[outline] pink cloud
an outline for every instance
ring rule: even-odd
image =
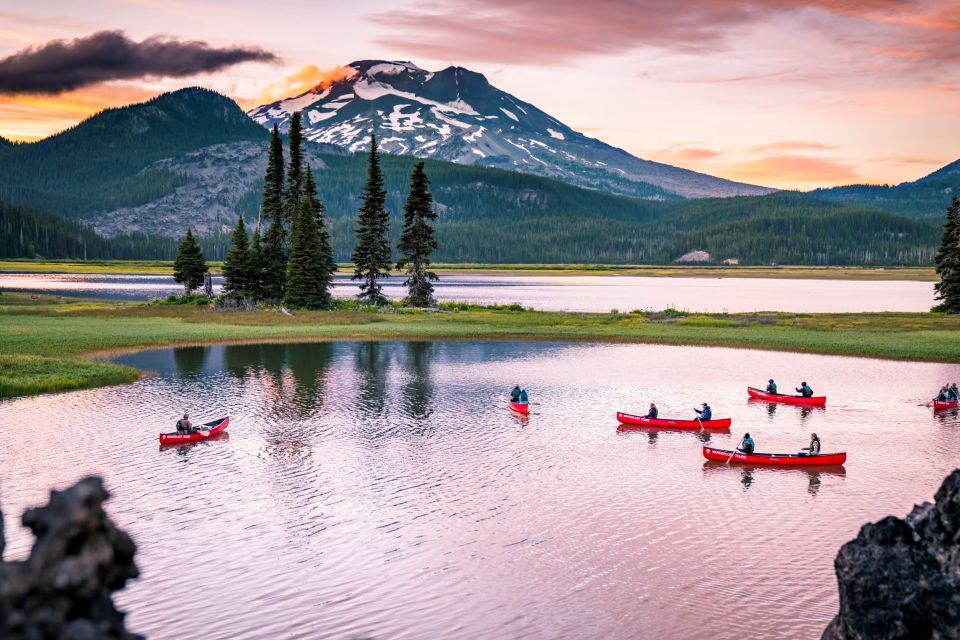
[[[726,177],[758,183],[777,184],[841,184],[861,181],[862,177],[852,166],[832,160],[798,155],[775,155],[756,160],[738,163],[727,167],[723,172]]]
[[[759,152],[780,151],[817,150],[828,150],[836,148],[834,145],[829,145],[815,142],[799,141],[781,141],[753,147],[753,151]]]
[[[433,58],[492,62],[558,65],[586,55],[615,54],[643,47],[653,47],[682,51],[715,50],[725,47],[729,37],[737,28],[758,22],[775,14],[811,9],[829,14],[855,18],[891,20],[908,12],[922,0],[732,0],[728,2],[713,0],[689,0],[668,4],[660,0],[595,0],[588,5],[572,0],[451,0],[442,4],[420,0],[410,9],[399,9],[371,16],[370,20],[390,27],[391,34],[379,37],[378,42],[414,54]]]

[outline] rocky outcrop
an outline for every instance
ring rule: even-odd
[[[960,468],[948,476],[935,496],[935,502],[918,505],[904,520],[891,516],[863,527],[856,538],[842,547],[835,561],[840,597],[840,611],[822,635],[825,640],[854,639],[885,640],[915,638],[943,639],[960,637]]]
[[[116,527],[103,510],[103,502],[109,497],[100,479],[90,477],[63,491],[52,491],[49,503],[45,506],[27,510],[22,517],[23,524],[32,530],[36,539],[28,560],[15,562],[0,562],[0,638],[9,639],[40,640],[51,638],[66,640],[134,640],[142,637],[126,631],[123,613],[116,609],[111,593],[124,587],[127,581],[139,575],[134,561],[135,545],[128,535]],[[0,554],[3,545],[0,533]]]

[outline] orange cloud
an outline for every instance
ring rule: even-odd
[[[776,155],[731,165],[722,172],[724,177],[749,182],[777,186],[820,185],[834,185],[855,183],[863,180],[853,167],[833,160],[797,155]]]
[[[0,98],[0,135],[12,140],[31,141],[46,137],[70,127],[79,121],[107,108],[123,106],[135,102],[141,102],[154,96],[159,92],[140,87],[117,85],[102,85],[64,93],[58,96],[38,95],[23,95]]]
[[[240,99],[239,102],[244,109],[248,109],[298,95],[316,89],[323,89],[338,81],[343,80],[353,75],[355,71],[351,67],[341,66],[325,69],[321,69],[314,65],[309,65],[303,67],[298,71],[268,85],[257,98],[247,99]]]

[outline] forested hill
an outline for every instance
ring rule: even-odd
[[[926,176],[915,181],[892,186],[884,185],[852,185],[814,191],[813,195],[833,201],[876,208],[917,218],[929,217],[942,218],[945,209],[952,195],[960,195],[960,159]]]
[[[866,203],[834,190],[812,194],[781,193],[764,196],[658,202],[618,196],[523,173],[430,160],[426,167],[438,212],[439,260],[483,262],[546,262],[669,263],[694,250],[708,250],[713,260],[736,259],[743,264],[929,264],[937,242],[954,170],[929,176],[913,185],[929,184],[941,190],[926,201],[925,215],[913,219],[880,211],[890,202],[907,202],[899,195]],[[117,251],[131,257],[171,257],[176,238],[189,226],[199,233],[211,258],[218,258],[239,212],[256,225],[266,162],[266,130],[251,121],[231,100],[210,91],[189,89],[159,97],[141,105],[106,111],[57,136],[37,143],[0,145],[0,201],[29,206],[0,208],[8,256],[63,258],[92,257],[99,240],[67,219],[79,221],[103,235],[120,238]],[[334,146],[310,144],[307,155],[331,220],[337,260],[348,261],[354,242],[352,226],[366,173],[367,157],[364,153],[349,154]],[[415,157],[382,155],[394,237],[399,233],[402,207]]]

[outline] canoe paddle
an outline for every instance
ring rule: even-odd
[[[737,451],[743,443],[743,438],[740,442],[731,454],[731,455],[727,460],[725,464],[729,464],[732,459]]]
[[[704,427],[701,420],[699,414],[696,418],[698,422],[700,425],[700,430],[701,432],[704,431]]]

